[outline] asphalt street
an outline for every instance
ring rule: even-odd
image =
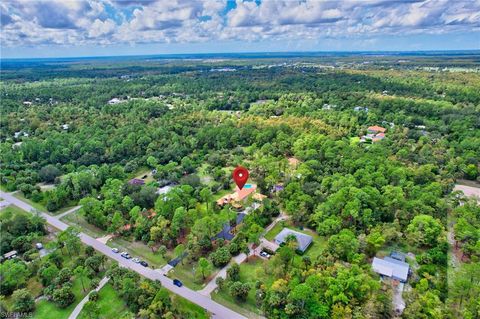
[[[212,314],[212,318],[221,319],[247,319],[245,317],[199,293],[184,286],[180,287],[174,286],[172,280],[164,276],[160,273],[152,269],[145,267],[123,258],[117,253],[112,252],[110,247],[100,242],[94,238],[83,233],[80,233],[80,238],[83,243],[92,247],[99,252],[116,261],[121,265],[130,269],[151,280],[159,280],[163,287],[204,308]],[[28,212],[35,210],[32,206],[20,200],[8,193],[0,191],[0,196],[12,204]],[[46,219],[47,223],[60,230],[65,230],[69,225],[44,212],[40,212],[41,216]]]

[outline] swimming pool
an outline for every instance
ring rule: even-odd
[[[251,184],[245,184],[243,188],[249,189],[253,187],[252,186]]]

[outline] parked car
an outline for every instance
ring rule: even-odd
[[[140,264],[145,267],[148,267],[148,263],[145,261],[140,261]]]
[[[270,258],[271,257],[270,254],[269,254],[264,251],[262,251],[261,253],[260,251],[260,256],[264,257],[265,258]]]
[[[43,247],[42,243],[36,243],[35,245],[38,250],[44,249],[43,248]]]
[[[119,249],[117,248],[112,248],[112,250],[111,248],[112,252],[117,253],[119,252]]]
[[[140,259],[138,258],[133,258],[132,261],[136,263],[140,263]]]
[[[184,284],[180,281],[181,280],[175,279],[173,280],[173,284],[179,287],[182,287],[183,285]]]
[[[128,259],[133,258],[126,252],[122,252],[121,255],[122,257]]]

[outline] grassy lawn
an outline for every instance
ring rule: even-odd
[[[273,241],[275,236],[285,227],[284,224],[284,222],[280,221],[281,222],[277,222],[277,223],[270,231],[266,233],[264,237],[268,240],[271,241]]]
[[[200,290],[206,285],[195,278],[194,268],[196,267],[196,263],[188,264],[185,262],[184,264],[180,263],[168,273],[168,277],[173,279],[175,278],[180,280],[186,286],[194,290]],[[213,270],[212,274],[217,271],[219,270]]]
[[[99,291],[99,298],[97,302],[99,309],[99,317],[103,319],[114,319],[126,316],[130,314],[129,318],[133,316],[126,306],[124,302],[120,297],[116,291],[114,290],[113,286],[108,283]],[[89,319],[83,310],[82,310],[77,318],[82,319]]]
[[[125,316],[133,318],[133,314],[130,312],[125,303],[114,289],[112,285],[106,284],[99,292],[99,299],[97,302],[99,309],[100,318],[105,319],[114,319]],[[204,319],[210,318],[204,309],[177,295],[171,294],[174,307],[183,314],[183,318]],[[80,319],[89,319],[83,310],[78,317]]]
[[[313,262],[327,247],[327,241],[326,237],[322,236],[320,236],[316,233],[312,231],[308,230],[304,230],[294,229],[300,232],[304,233],[313,237],[312,243],[307,250],[304,255],[309,256]]]
[[[304,255],[309,256],[313,260],[317,258],[327,246],[327,239],[310,230],[306,229],[301,229],[287,222],[283,222],[281,221],[276,224],[265,236],[266,240],[273,241],[275,236],[285,227],[289,228],[296,231],[312,236],[312,244],[308,248]]]
[[[9,218],[9,216],[20,214],[27,214],[25,211],[14,205],[10,205],[0,210],[0,219],[7,218]]]
[[[149,167],[144,166],[139,169],[134,173],[133,173],[129,179],[135,178],[139,179],[143,179],[145,182],[147,184],[151,182],[154,182],[155,180],[151,173],[151,169],[147,168]],[[144,180],[143,178],[146,174],[147,176]]]
[[[76,205],[75,202],[70,202],[67,206],[63,207],[58,210],[51,212],[49,212],[45,206],[41,203],[33,202],[32,200],[28,199],[19,191],[12,195],[14,196],[14,197],[27,203],[33,207],[37,210],[42,212],[46,212],[52,215],[54,215],[62,213],[72,208]]]
[[[182,313],[184,318],[201,319],[206,319],[210,318],[210,317],[206,311],[206,310],[199,306],[191,302],[186,299],[174,294],[172,294],[172,298],[174,307],[181,313]]]
[[[65,212],[75,207],[76,206],[75,203],[72,202],[71,205],[61,208],[59,210],[52,212],[48,212],[48,211],[46,212],[50,214],[51,215],[57,215]]]
[[[208,277],[204,281],[201,277],[201,275],[195,276],[194,270],[197,266],[196,262],[189,264],[185,262],[184,264],[180,263],[168,273],[168,277],[173,279],[175,278],[180,280],[186,286],[194,290],[200,290],[205,287],[208,282],[221,270],[221,268],[217,268],[212,265],[211,271]]]
[[[223,189],[219,191],[212,196],[214,202],[215,201],[216,201],[222,197],[228,194],[233,193],[233,190],[229,189]]]
[[[41,296],[43,292],[43,287],[38,277],[36,276],[31,278],[30,278],[27,283],[27,290],[31,293],[34,298]]]
[[[107,245],[113,248],[114,247],[118,248],[121,251],[126,251],[134,257],[137,257],[148,262],[150,267],[160,268],[166,264],[169,259],[170,254],[168,252],[165,259],[157,252],[153,252],[147,245],[142,242],[138,241],[128,241],[123,238],[117,237],[108,241]]]
[[[77,212],[69,214],[61,218],[60,220],[70,225],[79,227],[82,231],[91,236],[96,238],[106,236],[107,232],[102,230],[99,228],[87,222],[83,216],[77,211]]]
[[[42,212],[47,212],[47,210],[45,206],[43,204],[34,202],[28,199],[19,191],[19,192],[14,193],[13,196],[20,200],[21,200],[27,203],[36,209]]]
[[[200,178],[203,184],[208,185],[206,186],[211,186],[216,183],[215,182],[211,176],[207,173],[207,168],[208,170],[209,165],[205,163],[203,163],[197,170],[197,174]]]
[[[62,309],[58,307],[52,302],[45,300],[40,300],[36,305],[36,310],[34,314],[33,318],[42,319],[52,318],[59,319],[68,318],[70,314],[78,303],[84,298],[88,291],[88,289],[86,293],[83,292],[81,283],[79,279],[75,279],[73,282],[73,285],[72,289],[75,296],[75,301],[71,305],[66,308]],[[89,284],[89,279],[85,277],[84,282],[86,288]]]
[[[250,283],[251,289],[245,302],[240,302],[231,296],[226,289],[211,294],[212,299],[244,315],[249,318],[257,318],[261,313],[256,304],[255,289],[255,283],[258,279],[270,286],[274,279],[264,272],[265,265],[268,261],[258,258],[251,257],[248,262],[245,262],[240,265],[240,281]]]

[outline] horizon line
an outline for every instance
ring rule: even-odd
[[[369,54],[382,53],[386,54],[405,53],[471,53],[480,53],[480,48],[478,49],[474,49],[444,50],[440,49],[430,50],[348,50],[342,51],[336,50],[328,51],[330,50],[312,51],[245,51],[217,52],[207,52],[171,53],[143,54],[96,55],[64,56],[40,57],[12,57],[4,58],[0,56],[0,61],[25,60],[38,60],[61,59],[83,59],[90,58],[94,59],[103,58],[116,58],[155,57],[168,56],[173,57],[177,56],[206,55],[217,56],[235,54],[239,55],[266,54],[278,55],[285,54],[296,54],[301,55],[329,53],[330,54],[334,53],[357,54]]]

